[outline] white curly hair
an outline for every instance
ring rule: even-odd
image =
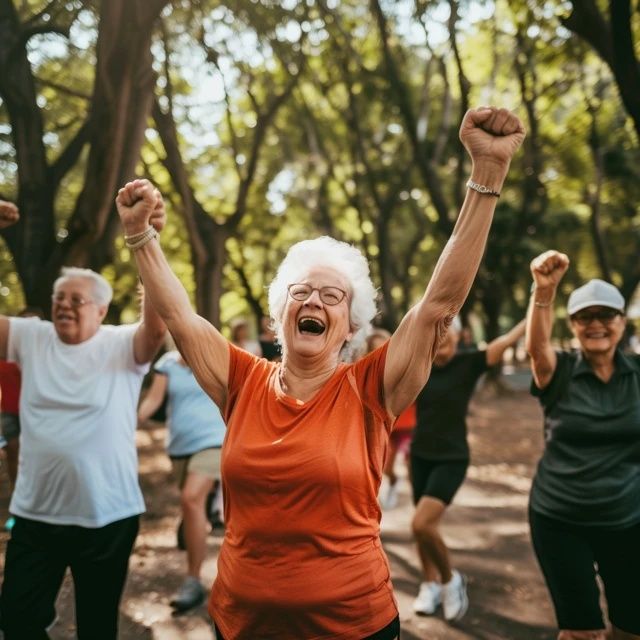
[[[370,329],[371,322],[377,313],[376,298],[378,293],[371,280],[368,262],[362,253],[354,246],[327,236],[323,236],[318,238],[299,242],[290,247],[275,276],[269,287],[268,296],[270,313],[278,342],[283,343],[283,331],[282,320],[287,299],[289,285],[297,282],[315,267],[331,268],[339,272],[348,280],[350,287],[350,306],[349,310],[350,326],[353,335],[350,341],[343,346],[342,357],[348,359],[350,354],[357,351],[361,348]]]

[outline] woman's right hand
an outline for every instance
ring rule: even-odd
[[[560,281],[568,269],[570,262],[567,255],[554,250],[548,250],[537,257],[530,263],[530,269],[536,289],[543,290],[551,290],[555,291]]]
[[[128,183],[118,191],[116,202],[118,212],[126,235],[133,235],[143,232],[152,224],[159,232],[164,225],[165,214],[161,194],[147,179],[139,179]]]

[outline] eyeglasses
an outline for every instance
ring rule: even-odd
[[[57,304],[61,304],[66,301],[72,308],[76,309],[81,307],[89,303],[93,302],[93,300],[86,300],[81,296],[77,294],[72,294],[68,297],[63,293],[59,293],[53,294],[51,298],[53,303]]]
[[[333,306],[339,304],[347,295],[345,291],[339,288],[331,286],[327,286],[316,288],[304,283],[296,283],[288,286],[288,293],[295,301],[306,301],[312,295],[313,291],[318,291],[321,301],[328,306]]]
[[[580,325],[585,327],[595,320],[597,320],[606,325],[612,323],[617,316],[623,316],[622,312],[610,308],[597,311],[588,311],[586,310],[578,311],[569,318]]]

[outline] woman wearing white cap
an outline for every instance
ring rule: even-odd
[[[545,449],[532,485],[529,515],[534,548],[554,604],[561,640],[603,640],[608,637],[601,609],[597,575],[602,579],[614,640],[640,639],[640,615],[638,583],[640,572],[640,356],[623,354],[619,349],[626,323],[624,298],[614,286],[601,280],[592,280],[571,293],[567,308],[571,330],[580,344],[579,352],[556,352],[552,347],[553,303],[558,285],[569,265],[568,256],[555,251],[547,251],[532,261],[531,268],[534,284],[528,319],[526,341],[533,372],[532,393],[539,397],[545,416]]]

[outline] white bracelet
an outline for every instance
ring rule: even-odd
[[[496,191],[489,187],[475,182],[470,179],[466,182],[466,187],[471,189],[481,194],[486,195],[490,195],[494,196],[498,198],[500,197],[500,192]]]
[[[146,230],[140,233],[129,236],[124,235],[125,246],[134,252],[138,250],[155,238],[160,236],[153,226],[149,226]]]

